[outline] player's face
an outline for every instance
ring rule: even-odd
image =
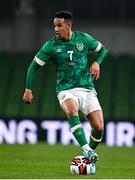
[[[64,18],[54,18],[54,29],[55,27],[54,31],[55,29],[55,34],[57,38],[62,38],[67,39],[68,33],[69,35],[69,31],[71,28],[71,24],[64,21]]]

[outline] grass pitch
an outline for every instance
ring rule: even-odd
[[[96,163],[97,170],[95,175],[73,175],[70,173],[69,166],[70,162],[74,156],[80,155],[83,152],[79,146],[72,145],[64,146],[60,144],[54,145],[49,145],[42,143],[34,145],[24,144],[26,145],[14,145],[0,144],[0,179],[99,179],[97,178],[104,179],[131,179],[135,178],[135,147],[130,148],[124,147],[108,147],[104,145],[101,145],[98,147],[96,152],[100,155],[100,160]]]

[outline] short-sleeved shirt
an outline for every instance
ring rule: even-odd
[[[101,43],[90,36],[89,34],[81,32],[74,31],[70,40],[67,41],[63,39],[59,39],[55,37],[44,43],[40,50],[39,51],[35,56],[36,62],[42,66],[48,61],[52,61],[56,67],[57,74],[56,91],[58,93],[61,91],[78,87],[89,89],[91,90],[94,89],[93,78],[89,71],[89,69],[87,65],[88,61],[87,57],[88,51],[99,51]]]

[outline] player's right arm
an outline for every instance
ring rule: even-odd
[[[35,73],[39,68],[39,67],[44,65],[47,60],[48,62],[49,58],[49,54],[48,43],[49,42],[45,43],[36,55],[35,57],[29,66],[27,71],[26,84],[24,93],[23,98],[24,103],[30,104],[31,103],[33,98],[32,89],[33,82],[35,74]]]
[[[30,104],[33,98],[32,90],[32,86],[35,73],[35,71],[37,71],[40,66],[40,65],[36,63],[35,59],[35,57],[29,66],[27,72],[26,82],[25,91],[23,97],[24,104],[25,103]]]

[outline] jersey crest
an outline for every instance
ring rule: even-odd
[[[84,47],[84,45],[81,41],[80,43],[77,43],[76,46],[79,51],[82,51]]]

